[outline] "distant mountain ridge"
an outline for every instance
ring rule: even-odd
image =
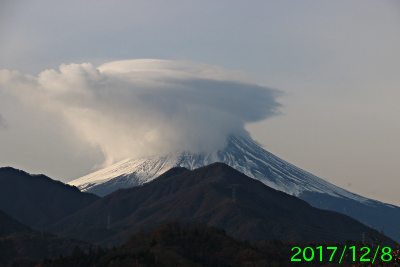
[[[251,178],[223,163],[216,163],[192,170],[180,167],[173,168],[152,181],[140,186],[118,190],[108,195],[52,226],[51,231],[97,244],[120,244],[125,242],[127,236],[143,227],[149,228],[171,220],[188,221],[195,221],[216,227],[225,229],[228,234],[240,239],[246,239],[255,241],[276,239],[281,240],[299,240],[323,242],[331,241],[336,242],[344,242],[348,240],[361,240],[363,234],[368,235],[370,229],[366,226],[350,217],[336,212],[314,208],[304,201],[295,197],[271,188],[256,180]],[[380,235],[375,230],[373,234]]]
[[[44,175],[32,175],[20,170],[15,169],[11,167],[4,167],[0,169],[0,209],[15,218],[19,221],[37,230],[41,229],[45,230],[48,225],[52,224],[61,219],[96,201],[99,197],[93,194],[80,192],[77,188],[52,179]]]
[[[84,192],[91,192],[103,196],[108,194],[118,189],[141,185],[154,179],[171,168],[181,166],[192,170],[216,162],[223,162],[243,173],[264,183],[273,188],[298,197],[306,201],[315,207],[332,210],[349,215],[367,225],[379,230],[383,229],[390,236],[400,242],[400,208],[396,206],[369,199],[340,188],[285,161],[263,149],[254,141],[250,139],[231,135],[227,139],[227,144],[224,149],[208,154],[197,154],[183,153],[160,156],[145,157],[138,159],[127,159],[106,168],[67,183],[76,186]]]

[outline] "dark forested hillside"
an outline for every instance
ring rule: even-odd
[[[275,190],[249,177],[222,163],[216,163],[192,171],[182,168],[173,168],[150,183],[137,187],[119,190],[103,198],[81,193],[75,188],[41,175],[35,176],[10,168],[0,168],[1,203],[26,220],[31,219],[36,227],[42,223],[56,222],[48,227],[55,235],[35,231],[0,211],[0,267],[11,262],[21,266],[41,264],[47,266],[228,266],[292,266],[293,246],[303,247],[332,246],[341,247],[345,244],[350,245],[369,235],[370,229],[359,222],[345,215],[312,207],[307,203],[293,196]],[[297,266],[319,266],[323,263],[330,264],[324,251],[323,260],[315,262],[296,262]],[[373,237],[384,238],[378,231],[371,231]],[[91,249],[90,243],[104,248]],[[111,249],[113,245],[125,244],[120,247]],[[61,238],[57,236],[67,236],[77,239]],[[387,238],[387,245],[394,243]],[[337,255],[332,262],[337,262]]]
[[[29,226],[24,225],[0,210],[0,266],[5,266],[9,263],[17,258],[24,257],[34,259],[33,263],[46,257],[52,257],[60,255],[68,255],[72,253],[73,249],[77,246],[86,251],[90,245],[84,242],[67,238],[60,238],[53,235],[32,230]]]
[[[130,233],[134,232],[143,227],[154,227],[160,223],[177,219],[183,222],[194,221],[225,229],[228,234],[240,239],[244,238],[252,241],[278,239],[284,241],[344,242],[348,240],[361,240],[363,234],[369,233],[370,229],[364,225],[348,216],[331,211],[317,209],[312,207],[307,203],[295,197],[273,189],[254,179],[250,178],[225,164],[221,163],[216,163],[190,171],[184,168],[174,168],[147,184],[137,187],[119,190],[99,200],[76,213],[52,226],[51,230],[57,233],[81,239],[88,242],[107,245],[114,244],[122,244]]]
[[[39,230],[44,229],[49,225],[77,211],[100,198],[95,195],[81,192],[75,187],[70,186],[58,181],[53,180],[43,175],[31,175],[23,171],[8,167],[0,168],[0,209],[4,211],[21,222],[34,228]]]
[[[88,253],[84,253],[79,249],[75,249],[72,255],[44,261],[42,266],[55,267],[73,266],[77,267],[96,266],[108,266],[112,267],[127,266],[206,266],[210,267],[247,266],[257,267],[280,266],[359,266],[361,257],[364,253],[358,252],[364,245],[372,248],[372,244],[346,243],[347,247],[354,245],[357,249],[355,261],[351,253],[347,253],[341,258],[345,245],[336,243],[284,242],[274,240],[255,242],[251,242],[244,240],[238,240],[226,234],[224,230],[196,223],[182,224],[175,222],[167,222],[147,233],[140,231],[134,235],[122,246],[106,250],[100,249],[92,250]],[[398,251],[393,249],[391,261],[381,261],[382,253],[377,254],[376,265],[391,264],[387,266],[398,266],[400,259]],[[302,252],[295,256],[298,251],[303,251],[308,246],[304,257]],[[333,250],[328,250],[327,247],[336,248],[336,251],[332,254]],[[374,255],[368,255],[363,259],[370,259]]]

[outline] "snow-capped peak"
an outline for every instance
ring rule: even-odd
[[[369,199],[354,194],[329,183],[279,158],[265,150],[254,141],[250,139],[236,136],[229,136],[227,145],[224,149],[208,154],[192,154],[187,152],[167,155],[163,156],[156,156],[144,157],[136,159],[125,159],[106,168],[87,175],[72,181],[68,184],[76,186],[83,191],[95,193],[99,195],[105,195],[121,188],[136,186],[151,181],[171,168],[179,166],[187,168],[192,170],[215,162],[223,162],[227,164],[250,177],[260,180],[265,184],[273,188],[287,193],[296,196],[305,191],[315,192],[328,194],[335,197],[344,197],[367,203]]]

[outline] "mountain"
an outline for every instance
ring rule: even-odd
[[[72,253],[73,249],[77,246],[84,250],[88,250],[90,245],[84,242],[67,238],[60,238],[53,235],[32,230],[31,228],[19,222],[4,212],[0,210],[0,266],[6,266],[14,261],[19,263],[24,262],[24,259],[16,260],[16,258],[28,258],[40,260],[46,257],[52,257],[62,255],[68,255]],[[39,261],[29,260],[30,263],[34,262],[38,265]],[[17,266],[32,266],[26,264],[14,265]]]
[[[180,167],[173,168],[154,180],[141,186],[117,190],[65,219],[52,226],[51,230],[59,234],[75,237],[92,243],[109,244],[120,244],[125,241],[127,236],[143,227],[149,228],[164,222],[176,219],[183,222],[194,221],[225,229],[227,233],[238,239],[259,240],[275,239],[292,241],[297,240],[324,242],[330,241],[341,242],[348,240],[361,240],[363,234],[368,235],[370,231],[368,227],[346,215],[331,211],[318,209],[311,206],[306,202],[295,197],[271,188],[260,182],[247,176],[223,163],[215,163],[210,165],[192,170]],[[375,230],[374,234],[379,235]]]
[[[76,186],[82,191],[94,193],[101,196],[106,195],[120,188],[125,188],[140,185],[152,180],[173,167],[181,166],[192,170],[216,162],[223,162],[243,173],[264,183],[273,188],[298,197],[306,201],[316,208],[328,209],[349,215],[367,225],[379,230],[384,229],[385,233],[400,242],[400,208],[396,206],[369,199],[340,188],[285,161],[263,149],[252,139],[235,136],[228,136],[226,148],[209,154],[196,154],[184,153],[161,156],[144,157],[137,159],[127,159],[103,169],[70,182],[68,184]]]
[[[53,180],[46,176],[42,175],[31,175],[23,171],[8,167],[0,168],[0,209],[4,211],[21,222],[31,227],[39,230],[43,229],[61,219],[96,201],[99,197],[93,194],[80,192],[78,188]]]
[[[1,221],[0,228],[0,237],[8,236],[9,235],[16,232],[27,232],[31,231],[31,228],[19,222],[1,210],[0,211],[0,223]]]
[[[254,178],[275,189],[293,195],[298,196],[303,193],[308,192],[324,193],[336,197],[342,196],[359,202],[366,203],[370,200],[361,196],[357,195],[333,185],[317,177],[298,168],[268,152],[262,148],[254,141],[240,137],[229,136],[227,146],[223,149],[210,154],[191,154],[187,153],[171,154],[164,156],[153,156],[136,159],[127,159],[106,168],[67,183],[77,187],[82,191],[94,193],[101,196],[106,195],[120,188],[125,188],[140,185],[152,180],[173,167],[184,167],[192,170],[216,162],[221,162],[225,163],[250,177]]]

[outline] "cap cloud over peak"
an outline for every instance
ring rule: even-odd
[[[218,149],[224,146],[227,134],[247,135],[244,127],[246,123],[259,121],[278,114],[280,105],[275,99],[281,95],[280,91],[253,83],[243,73],[226,70],[220,67],[186,61],[142,59],[118,61],[104,64],[97,68],[88,63],[80,64],[61,65],[59,71],[45,70],[35,77],[5,70],[0,71],[1,90],[18,98],[25,107],[47,113],[59,119],[60,123],[66,123],[69,134],[80,141],[100,148],[106,158],[106,165],[125,158],[146,155],[185,151],[196,153]]]

